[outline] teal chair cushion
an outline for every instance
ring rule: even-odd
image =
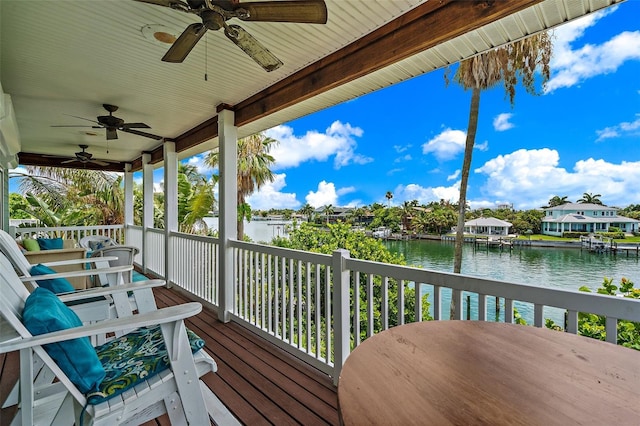
[[[52,279],[41,279],[36,281],[39,286],[47,289],[56,294],[70,292],[74,292],[75,289],[66,278],[56,278]],[[31,276],[47,275],[57,273],[52,269],[42,264],[38,264],[31,267],[30,272]]]
[[[45,350],[80,391],[86,393],[96,392],[105,375],[105,371],[88,337],[70,340],[44,345]],[[26,300],[22,318],[23,323],[32,335],[36,335],[78,327],[82,325],[81,321],[73,311],[63,304],[55,294],[43,287],[39,287],[34,290]]]
[[[42,250],[63,249],[63,239],[61,238],[38,238],[37,241],[40,248]]]
[[[167,369],[170,365],[162,334],[159,326],[141,328],[95,348],[98,356],[106,372],[106,376],[99,386],[99,390],[94,394],[88,396],[88,403],[97,404],[114,397],[135,386],[142,381],[147,380]],[[188,328],[187,333],[193,354],[205,346],[205,342]]]

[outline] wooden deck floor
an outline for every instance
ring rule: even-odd
[[[211,354],[218,364],[218,373],[205,375],[202,379],[241,422],[248,425],[338,425],[337,394],[330,378],[235,323],[222,324],[214,312],[204,309],[202,313],[187,321],[187,326],[205,340],[207,352]],[[9,385],[16,382],[18,371],[18,358],[16,352],[5,356],[0,354],[0,401],[4,401]],[[186,298],[178,292],[164,288],[155,288],[158,307],[162,307],[187,302]],[[0,426],[8,425],[13,415],[13,409],[0,410]],[[146,425],[169,425],[166,416]]]

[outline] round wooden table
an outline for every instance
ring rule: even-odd
[[[431,321],[395,327],[369,338],[356,348],[347,359],[339,379],[338,396],[341,420],[344,425],[521,425],[640,425],[640,352],[619,346],[571,334],[528,326],[476,321]]]

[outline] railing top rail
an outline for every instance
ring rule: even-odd
[[[331,265],[332,257],[331,255],[310,252],[306,251],[290,249],[256,243],[252,243],[236,240],[229,240],[230,246],[236,248],[244,249],[277,256],[299,260],[307,262],[329,266]]]
[[[93,230],[116,229],[123,229],[125,225],[121,224],[114,225],[101,225],[79,226],[59,226],[51,227],[47,226],[35,227],[16,227],[16,232],[34,232],[57,231],[62,231],[85,230]]]
[[[640,300],[570,290],[550,288],[517,283],[479,278],[467,275],[436,271],[407,266],[387,264],[357,259],[347,258],[345,262],[345,267],[350,270],[414,282],[434,285],[464,291],[487,295],[492,295],[514,300],[577,311],[582,311],[614,318],[640,322]]]
[[[174,237],[186,239],[190,240],[206,242],[211,243],[219,243],[219,238],[210,236],[192,234],[175,231],[170,232],[170,237]]]
[[[163,234],[166,232],[162,229],[152,228],[147,228],[147,231],[151,233]]]

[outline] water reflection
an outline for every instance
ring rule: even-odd
[[[633,254],[628,257],[624,254],[613,255],[607,254],[597,254],[575,248],[515,248],[511,251],[507,249],[503,251],[497,248],[475,248],[470,244],[465,244],[463,250],[462,273],[479,277],[538,286],[576,290],[585,285],[595,291],[601,284],[605,276],[613,279],[617,284],[623,276],[640,284],[640,260]],[[447,272],[453,272],[454,244],[436,241],[389,241],[385,243],[391,251],[403,254],[408,265]],[[533,320],[533,305],[516,302],[515,306],[526,321],[531,324]],[[564,313],[558,309],[545,307],[544,318],[550,318],[562,324]],[[450,292],[443,294],[443,308],[446,313],[450,302]],[[488,298],[488,313],[495,312],[495,298]],[[477,295],[472,295],[472,306],[477,306]],[[472,318],[477,318],[477,309],[473,308],[471,314]],[[431,293],[433,289],[429,288],[425,292]]]

